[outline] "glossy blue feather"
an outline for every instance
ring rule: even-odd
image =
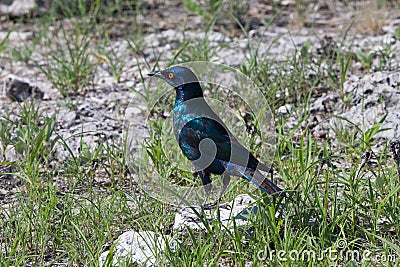
[[[184,155],[193,163],[202,181],[203,185],[207,185],[211,183],[210,175],[214,174],[228,176],[235,176],[244,178],[250,181],[267,193],[274,194],[285,195],[280,188],[264,177],[258,170],[259,169],[266,171],[269,170],[261,163],[244,147],[240,144],[236,138],[232,135],[223,122],[214,112],[207,103],[203,97],[203,91],[197,78],[193,72],[189,69],[184,67],[176,66],[157,73],[157,76],[163,79],[169,84],[175,88],[176,94],[176,98],[174,106],[174,134]],[[203,166],[206,162],[209,165]]]

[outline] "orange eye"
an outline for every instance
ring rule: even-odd
[[[171,79],[175,76],[174,75],[173,73],[169,73],[168,76],[169,79]]]

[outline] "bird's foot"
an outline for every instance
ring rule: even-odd
[[[232,205],[229,203],[224,203],[220,205],[219,204],[219,208],[223,209],[232,210]]]
[[[229,203],[218,204],[221,202],[217,201],[216,201],[212,203],[203,203],[202,206],[204,210],[208,210],[213,209],[217,207],[219,208],[231,210],[232,209],[232,205]]]

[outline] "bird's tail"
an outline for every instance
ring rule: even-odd
[[[246,169],[246,170],[242,175],[242,176],[250,181],[265,192],[274,196],[281,196],[286,197],[286,193],[280,188],[262,175],[258,170],[253,171],[253,170]]]

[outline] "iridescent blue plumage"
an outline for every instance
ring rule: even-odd
[[[270,194],[285,196],[281,189],[264,177],[259,170],[268,171],[267,167],[261,163],[244,147],[239,142],[230,132],[222,121],[214,112],[203,97],[203,92],[199,82],[195,75],[190,69],[179,66],[175,66],[162,71],[149,74],[163,79],[176,90],[176,98],[174,108],[174,134],[184,155],[192,162],[205,187],[207,196],[211,188],[211,182],[210,175],[215,174],[223,176],[224,187],[221,196],[229,183],[231,175],[244,178],[250,181],[264,191]]]

